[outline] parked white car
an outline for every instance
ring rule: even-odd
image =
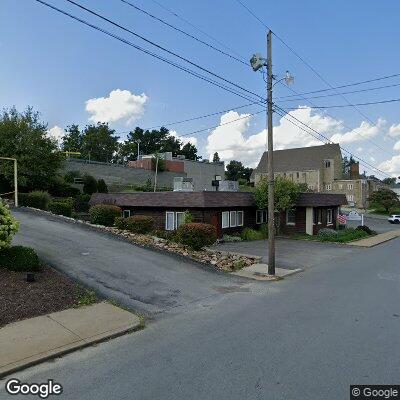
[[[400,222],[400,215],[392,215],[392,216],[388,218],[388,221],[392,224],[399,224]]]

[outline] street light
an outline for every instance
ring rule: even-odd
[[[263,58],[261,54],[259,53],[254,54],[250,60],[250,64],[254,72],[261,70],[265,67],[267,70],[267,143],[268,165],[268,251],[268,275],[275,275],[275,244],[274,201],[274,179],[273,156],[273,104],[272,99],[273,81],[274,77],[272,71],[272,32],[270,29],[267,35],[267,58]],[[286,76],[280,80],[284,80],[288,84],[293,83],[294,79],[287,70],[286,72]]]

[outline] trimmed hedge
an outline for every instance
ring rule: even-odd
[[[0,201],[0,249],[9,247],[11,243],[13,235],[18,232],[19,227],[19,223],[11,213],[8,207]]]
[[[77,196],[76,197],[74,201],[74,210],[77,212],[88,212],[89,210],[89,203],[91,196],[92,195],[85,194],[81,194]]]
[[[49,211],[50,211],[55,214],[62,215],[67,217],[71,217],[72,215],[72,202],[67,200],[66,201],[60,200],[61,201],[54,200],[56,201],[51,201],[49,204]]]
[[[19,193],[18,197],[20,206],[24,206],[31,207],[46,210],[48,209],[49,201],[50,203],[51,198],[48,192],[42,191],[33,191],[29,193]]]
[[[133,216],[125,218],[122,217],[116,218],[115,223],[116,227],[123,230],[127,230],[134,233],[142,234],[146,234],[152,231],[154,223],[154,220],[150,217],[137,215],[139,216]]]
[[[376,232],[372,230],[367,226],[365,225],[361,225],[357,227],[356,230],[363,231],[367,233],[368,235],[372,235],[376,234]]]
[[[176,237],[177,237],[178,242],[188,246],[194,250],[199,250],[206,246],[212,245],[217,239],[216,229],[213,225],[202,223],[188,223],[182,225],[178,228]]]
[[[0,250],[0,267],[2,267],[14,271],[40,271],[40,261],[38,256],[35,250],[29,247],[21,246],[14,246]]]
[[[89,209],[90,221],[93,224],[108,226],[113,226],[115,222],[115,219],[121,216],[121,210],[119,206],[101,204],[93,206]]]

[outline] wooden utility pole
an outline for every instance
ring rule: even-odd
[[[268,164],[268,247],[268,275],[275,275],[275,233],[274,210],[274,179],[273,156],[273,112],[272,93],[273,85],[272,62],[272,33],[270,29],[267,35],[267,98],[268,105],[267,106],[267,132]]]

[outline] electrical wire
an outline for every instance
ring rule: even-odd
[[[73,0],[64,0],[66,1],[113,25],[131,34],[149,44],[181,60],[186,62],[191,65],[233,86],[241,90],[262,100],[266,100],[264,98],[256,93],[249,90],[219,75],[208,69],[203,67],[187,58],[180,55],[175,52],[168,49],[151,40],[116,22],[78,3]]]
[[[145,10],[130,2],[126,0],[120,0],[120,1],[142,13],[172,29],[198,42],[224,55],[244,65],[248,68],[249,67],[249,63],[243,59],[238,58],[235,56],[222,50],[203,40],[177,27],[156,16]]]
[[[42,0],[35,0],[35,1],[56,11],[91,28],[101,32],[119,41],[144,53],[162,61],[176,68],[189,74],[205,81],[235,95],[253,103],[254,99],[247,97],[247,96],[237,92],[230,88],[220,83],[215,81],[183,66],[171,60],[165,58],[159,55],[133,43],[117,35],[95,25],[87,21],[73,15],[50,4]],[[261,101],[258,103],[263,104]]]

